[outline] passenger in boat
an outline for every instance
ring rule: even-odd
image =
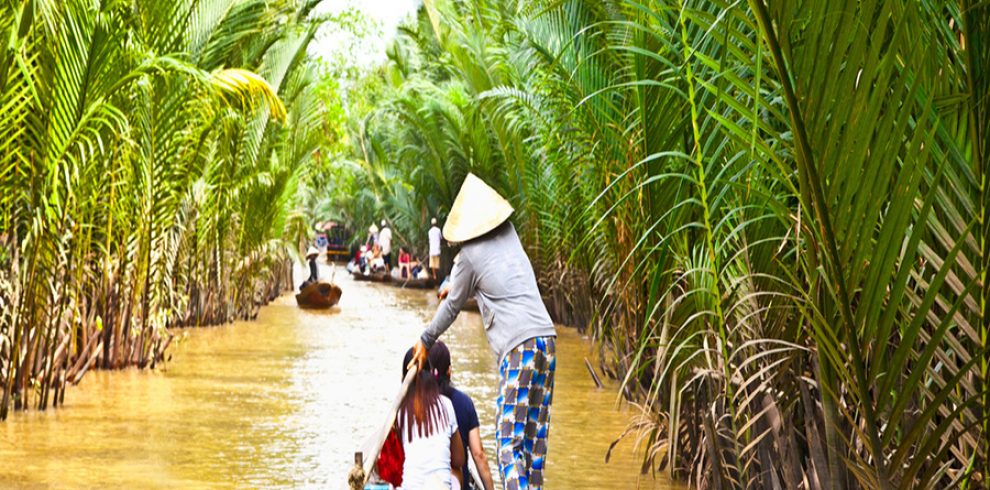
[[[469,451],[475,463],[484,490],[494,490],[494,485],[491,473],[481,440],[479,419],[472,399],[466,394],[455,388],[451,381],[451,359],[449,350],[442,341],[437,341],[429,351],[429,363],[440,387],[440,392],[451,400],[456,416],[459,431],[465,452]],[[463,478],[461,488],[465,490],[469,489],[470,472],[468,470],[467,457],[465,453],[465,463],[462,469]]]
[[[377,273],[382,272],[385,268],[385,263],[384,261],[381,247],[378,245],[372,246],[371,258],[369,264],[369,268],[371,273]]]
[[[400,405],[396,425],[403,448],[404,456],[402,476],[402,488],[411,490],[460,489],[463,478],[459,469],[465,465],[463,442],[458,429],[456,413],[450,399],[442,394],[436,377],[428,370],[420,370]],[[403,360],[403,379],[412,363],[413,350],[409,348]]]
[[[365,269],[367,261],[367,245],[361,245],[356,253],[352,262],[355,269],[359,271],[363,271]]]
[[[435,316],[414,346],[414,358],[421,367],[426,363],[428,351],[453,322],[469,297],[477,299],[489,343],[498,358],[499,389],[496,404],[496,435],[497,458],[504,489],[542,489],[547,452],[555,367],[555,329],[541,297],[532,267],[513,226],[508,220],[513,211],[512,206],[493,189],[472,174],[468,174],[455,200],[443,229],[444,238],[453,244],[460,244],[460,253],[455,257],[448,288],[441,291],[442,301]]]
[[[411,269],[410,258],[410,254],[406,251],[404,247],[400,247],[399,251],[398,260],[398,264],[400,272],[400,277],[404,279],[414,277],[410,275]]]
[[[316,261],[319,255],[319,251],[314,247],[310,246],[307,251],[306,257],[308,262],[310,274],[308,278],[300,285],[300,290],[313,283],[318,282],[319,278],[317,262]]]
[[[418,259],[419,258],[414,258],[411,263],[411,277],[418,279],[428,279],[429,275],[424,270],[422,264]]]
[[[383,219],[381,223],[382,227],[378,237],[379,244],[380,244],[385,267],[385,272],[389,273],[392,265],[391,258],[392,231],[388,226],[387,222]]]

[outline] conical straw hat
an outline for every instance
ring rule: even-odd
[[[461,243],[476,238],[494,229],[505,221],[514,211],[513,207],[500,195],[475,175],[469,173],[465,179],[455,200],[443,229],[444,238],[450,242]]]
[[[319,251],[314,247],[310,246],[307,251],[306,256],[307,258],[311,256],[318,255],[319,255]]]

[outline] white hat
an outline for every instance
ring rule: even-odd
[[[369,232],[372,233],[376,233],[379,231],[377,227],[374,223],[372,223],[369,228]]]
[[[387,225],[387,224],[385,219],[384,218],[381,222],[381,225],[383,228],[388,226]]]
[[[306,256],[307,258],[311,256],[317,255],[318,257],[319,253],[319,252],[315,247],[311,246],[310,246],[307,251]]]
[[[437,221],[437,220],[435,217],[431,219],[431,223],[432,225],[436,225]]]
[[[469,173],[465,179],[455,200],[443,229],[443,235],[450,242],[461,243],[478,237],[494,229],[504,222],[514,211],[513,207],[499,194],[474,174]]]

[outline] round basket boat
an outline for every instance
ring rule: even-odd
[[[298,306],[305,308],[323,309],[332,307],[338,303],[342,294],[342,290],[334,284],[323,282],[318,282],[309,285],[302,289],[296,296]]]

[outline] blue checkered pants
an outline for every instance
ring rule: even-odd
[[[527,340],[505,356],[499,370],[499,391],[497,400],[496,429],[498,463],[504,490],[537,490],[543,487],[543,473],[545,469],[555,366],[555,337],[549,336]]]

